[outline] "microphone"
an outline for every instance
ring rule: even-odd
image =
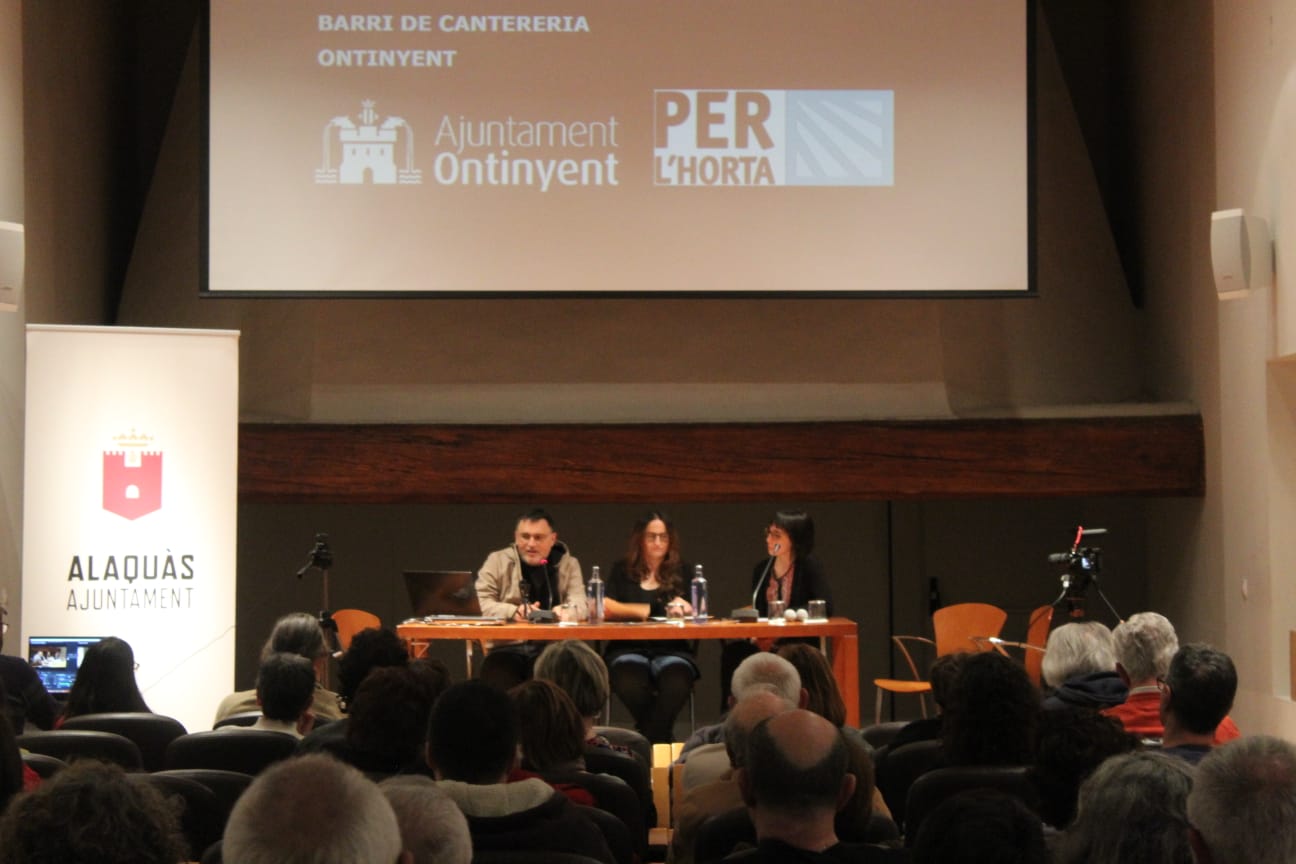
[[[730,617],[734,620],[749,620],[754,621],[759,619],[759,613],[755,606],[757,597],[772,568],[777,556],[781,551],[781,544],[775,543],[773,554],[769,558],[767,564],[753,591],[750,606],[733,610]]]
[[[1072,553],[1068,552],[1061,553],[1050,553],[1047,557],[1048,563],[1069,563],[1072,557]]]
[[[527,617],[530,623],[550,623],[557,620],[556,613],[551,609],[541,609],[529,610]],[[552,574],[548,566],[549,562],[546,558],[541,560],[540,565],[545,569],[546,583],[549,587],[551,607],[556,606],[555,589]]]

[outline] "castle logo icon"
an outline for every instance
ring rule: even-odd
[[[133,428],[130,434],[113,437],[114,449],[103,452],[103,474],[102,503],[103,509],[132,521],[160,509],[162,505],[162,472],[163,454],[152,448],[152,436],[137,434]]]
[[[323,165],[315,170],[315,183],[320,184],[422,184],[422,172],[414,167],[414,131],[402,117],[388,116],[379,124],[374,100],[363,100],[361,111],[354,121],[350,116],[333,117],[323,128]],[[403,167],[397,167],[397,145],[403,143]]]

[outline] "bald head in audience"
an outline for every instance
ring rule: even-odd
[[[401,836],[393,809],[377,786],[356,769],[323,754],[312,754],[277,763],[260,774],[239,799],[230,816],[223,836],[222,859],[230,864],[350,864],[360,862],[411,864],[410,856],[402,852]]]
[[[849,772],[849,756],[840,730],[824,718],[809,711],[799,709],[780,713],[757,724],[748,738],[743,763],[736,774],[760,841],[776,840],[798,849],[820,852],[837,844],[833,817],[854,792],[855,778]]]
[[[1296,747],[1284,740],[1268,736],[1250,736],[1237,739],[1214,750],[1199,763],[1188,800],[1189,835],[1198,864],[1286,864],[1296,860]]]

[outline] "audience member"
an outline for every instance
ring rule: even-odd
[[[391,628],[367,628],[355,634],[348,649],[338,663],[339,690],[336,701],[348,712],[360,685],[373,669],[405,666],[409,661],[408,650],[403,642]],[[345,751],[350,720],[348,716],[339,719],[313,731],[303,739],[298,752],[316,752],[323,751],[337,753]]]
[[[59,722],[72,717],[89,714],[112,712],[146,712],[150,711],[138,687],[134,674],[136,666],[131,646],[119,637],[108,637],[90,646],[86,651],[71,688]]]
[[[1240,738],[1214,750],[1199,763],[1187,807],[1190,840],[1198,864],[1288,864],[1296,860],[1296,746],[1282,739],[1259,735]]]
[[[513,705],[506,693],[480,680],[452,684],[435,703],[428,728],[427,759],[441,787],[455,802],[467,818],[475,850],[528,849],[585,855],[610,864],[615,864],[609,846],[593,823],[563,796],[537,777],[507,784],[506,780],[517,759],[518,719]]]
[[[36,727],[46,730],[52,727],[58,712],[57,704],[47,691],[39,677],[30,664],[21,658],[0,654],[0,684],[8,695],[0,705],[8,718],[14,734],[22,734],[25,722],[30,722]],[[0,605],[0,650],[4,649],[3,631],[8,627],[3,623],[7,610]]]
[[[803,643],[787,643],[779,647],[775,654],[790,662],[797,671],[801,687],[806,691],[806,702],[804,708],[826,719],[839,729],[846,725],[846,706],[828,660],[819,648]]]
[[[890,814],[886,804],[874,784],[873,750],[856,728],[847,726],[845,704],[827,659],[819,648],[803,643],[783,644],[776,653],[791,663],[796,668],[806,696],[804,708],[824,718],[841,730],[846,739],[851,765],[850,771],[856,777],[855,792],[837,814],[837,834],[844,840],[858,839],[867,830],[870,818],[876,812],[889,818]]]
[[[1181,760],[1153,752],[1138,752],[1112,757],[1100,765],[1081,787],[1075,822],[1062,837],[1055,858],[1056,864],[1086,864],[1091,861],[1109,864],[1192,864],[1186,808],[1188,796],[1193,782],[1192,769]]]
[[[1020,664],[994,651],[968,655],[950,691],[942,739],[945,761],[950,765],[1022,765],[1031,763],[1035,753],[1040,711],[1040,703],[1038,693]]]
[[[675,829],[672,836],[668,860],[676,864],[687,864],[694,860],[694,846],[699,828],[707,818],[743,806],[742,795],[734,772],[742,765],[746,755],[747,737],[756,724],[769,717],[797,708],[796,702],[766,688],[751,688],[733,707],[724,721],[725,730],[723,745],[730,765],[717,779],[685,789],[674,812]]]
[[[1081,784],[1101,764],[1110,757],[1130,752],[1138,748],[1138,740],[1124,730],[1118,721],[1086,709],[1066,709],[1042,712],[1032,778],[1039,795],[1040,815],[1046,825],[1059,831],[1068,827],[1074,818],[1077,798]]]
[[[1150,742],[1159,744],[1164,733],[1160,715],[1160,680],[1168,674],[1170,662],[1180,645],[1172,622],[1156,612],[1142,612],[1131,616],[1113,630],[1113,640],[1118,673],[1129,689],[1125,703],[1104,709],[1103,713],[1119,720],[1128,731]],[[1213,743],[1217,745],[1238,737],[1241,733],[1227,715],[1214,732]]]
[[[259,774],[235,804],[225,829],[222,845],[222,859],[230,864],[385,864],[412,860],[402,850],[402,839],[393,810],[377,786],[352,767],[323,754],[313,754],[276,763]]]
[[[931,694],[936,707],[935,715],[914,720],[902,727],[889,743],[889,750],[893,751],[904,745],[926,740],[939,740],[941,736],[948,696],[952,684],[961,670],[963,661],[967,655],[960,652],[939,656],[933,663],[928,678],[931,688]]]
[[[14,798],[0,822],[0,863],[5,864],[68,864],[72,862],[94,862],[98,864],[176,864],[187,857],[177,808],[150,785],[131,781],[119,767],[82,759],[44,781],[36,791]]]
[[[747,740],[745,756],[735,775],[756,831],[757,849],[729,856],[726,860],[748,862],[824,861],[829,862],[866,862],[905,859],[903,852],[878,846],[841,843],[835,831],[835,816],[855,794],[856,776],[850,772],[849,748],[840,728],[821,716],[807,710],[792,710],[767,718],[756,725]]]
[[[515,525],[514,543],[489,554],[477,573],[476,590],[483,615],[517,621],[527,621],[529,615],[548,610],[561,621],[578,621],[587,617],[586,598],[580,564],[564,543],[558,540],[557,525],[544,509],[534,509],[520,516]],[[480,671],[480,679],[505,690],[530,677],[539,648],[535,643],[495,641],[487,645],[487,654]]]
[[[1162,751],[1196,764],[1211,750],[1215,731],[1232,706],[1237,687],[1236,669],[1228,655],[1205,644],[1191,643],[1180,648],[1174,656],[1162,686],[1161,703],[1161,716],[1164,727]]]
[[[584,770],[584,724],[573,702],[557,685],[547,680],[537,679],[514,686],[508,693],[519,716],[527,719],[519,727],[519,744],[523,767],[540,773],[579,771]]]
[[[757,689],[767,689],[778,693],[799,707],[805,707],[809,696],[802,686],[799,673],[794,665],[779,655],[767,652],[759,652],[749,656],[740,663],[732,674],[732,695],[728,698],[730,707]],[[684,744],[680,758],[684,761],[693,758],[692,751],[702,745],[723,743],[725,724],[721,722],[698,728]]]
[[[408,775],[389,778],[379,783],[379,788],[386,797],[394,812],[399,828],[403,847],[412,858],[411,864],[470,864],[472,857],[472,843],[466,819],[455,803],[428,776]]]
[[[608,672],[602,657],[588,643],[573,639],[553,642],[547,645],[536,660],[534,674],[537,679],[551,681],[566,693],[582,717],[584,741],[584,757],[587,769],[593,772],[610,774],[625,780],[640,801],[644,825],[655,825],[657,819],[652,789],[649,761],[625,746],[613,743],[595,730],[595,724],[610,694]]]
[[[688,702],[699,673],[693,651],[686,640],[664,640],[644,641],[614,640],[606,645],[605,658],[610,670],[612,689],[632,714],[637,729],[652,742],[667,743],[672,742],[675,719]],[[646,620],[652,617],[666,617],[669,603],[684,614],[692,614],[692,606],[683,596],[689,590],[689,566],[680,560],[678,535],[673,522],[664,514],[653,510],[636,520],[629,541],[626,557],[615,563],[606,583],[606,615],[609,620]]]
[[[251,728],[266,731],[280,732],[300,739],[311,730],[315,719],[311,711],[316,685],[315,670],[310,661],[300,655],[275,651],[261,661],[257,679],[256,695],[262,714]],[[237,729],[237,726],[226,726],[222,729]]]
[[[974,790],[954,795],[940,804],[923,820],[912,850],[914,864],[1046,864],[1049,859],[1039,818],[1018,798],[993,790]]]
[[[345,748],[331,752],[373,777],[410,773],[426,773],[424,749],[428,721],[434,702],[451,683],[449,670],[442,661],[435,659],[420,659],[404,665],[374,668],[365,678],[356,691],[346,725]]]
[[[553,682],[569,696],[582,718],[585,740],[589,746],[611,748],[607,740],[599,741],[594,729],[610,695],[608,670],[602,657],[584,641],[570,639],[549,643],[537,657],[534,668],[534,677]],[[626,755],[632,755],[626,750],[618,750]]]
[[[30,770],[23,762],[21,754],[16,742],[15,736],[6,716],[0,712],[0,814],[2,814],[11,798],[24,790]],[[4,685],[0,681],[0,701],[5,695]]]
[[[273,653],[289,653],[299,655],[312,663],[316,682],[320,680],[329,654],[324,635],[317,618],[305,612],[295,612],[279,617],[261,650],[261,660]],[[218,707],[215,718],[217,722],[235,714],[241,714],[257,710],[256,690],[235,691],[223,699]],[[332,721],[341,716],[337,695],[317,682],[313,695],[311,713],[318,721]]]
[[[1127,686],[1117,673],[1111,631],[1101,622],[1091,620],[1068,623],[1056,628],[1049,634],[1042,663],[1042,678],[1051,691],[1043,702],[1046,709],[1069,707],[1101,709],[1120,704],[1126,700]]]

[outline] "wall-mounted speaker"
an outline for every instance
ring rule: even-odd
[[[1249,216],[1241,208],[1213,212],[1211,227],[1211,257],[1217,293],[1222,300],[1245,296],[1253,289],[1271,285],[1273,276],[1273,251],[1267,223],[1259,217]]]

